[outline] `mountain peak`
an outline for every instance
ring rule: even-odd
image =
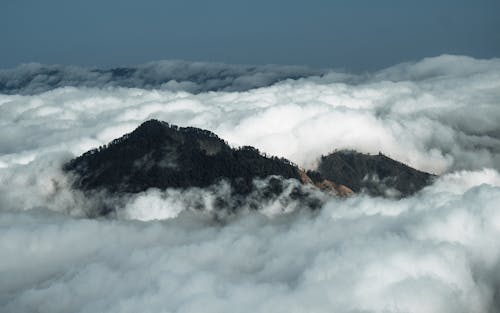
[[[224,179],[231,183],[237,193],[248,193],[252,188],[251,184],[254,178],[263,178],[273,175],[289,178],[300,179],[296,167],[288,160],[262,155],[257,149],[245,147],[234,149],[212,132],[194,127],[180,127],[156,120],[147,120],[132,132],[114,140],[108,145],[88,152],[66,164],[65,169],[77,174],[76,187],[84,190],[103,189],[113,192],[139,192],[151,188],[173,188],[206,187]]]
[[[376,155],[360,153],[353,150],[340,150],[325,156],[322,156],[318,167],[318,172],[325,178],[347,186],[355,192],[366,192],[371,195],[380,196],[387,195],[388,192],[394,196],[401,197],[408,196],[418,191],[432,182],[434,175],[414,169],[385,155],[380,152]]]
[[[298,180],[297,191],[287,191],[295,195],[295,199],[309,201],[311,188],[306,186],[313,186],[323,191],[346,197],[354,192],[366,192],[372,195],[392,195],[398,197],[408,196],[424,187],[431,182],[432,175],[418,171],[383,155],[368,155],[352,151],[338,151],[321,158],[317,171],[309,171],[305,172],[286,159],[263,155],[256,148],[248,146],[233,148],[215,134],[209,131],[193,127],[180,127],[161,121],[152,119],[144,122],[133,131],[100,148],[89,151],[67,163],[64,167],[65,171],[73,173],[75,178],[74,187],[88,193],[101,190],[117,195],[142,192],[150,188],[157,188],[163,190],[170,188],[210,187],[222,181],[229,182],[233,196],[242,199],[257,191],[269,195],[277,196],[285,190],[278,186],[288,179]],[[272,178],[272,188],[258,187],[255,183],[256,178],[263,180]]]

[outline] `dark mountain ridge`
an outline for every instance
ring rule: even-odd
[[[371,195],[378,196],[384,196],[405,197],[413,194],[431,183],[435,176],[431,174],[414,169],[398,161],[392,159],[380,153],[376,155],[363,154],[355,151],[347,150],[341,150],[321,157],[317,170],[324,178],[347,186],[355,192],[365,192]]]
[[[372,195],[388,195],[387,190],[394,190],[397,197],[410,195],[431,182],[432,175],[418,171],[382,155],[373,156],[352,152],[337,152],[321,158],[317,171],[305,171],[286,159],[266,155],[252,147],[231,148],[226,142],[210,131],[192,127],[180,127],[156,120],[150,120],[145,122],[132,132],[114,140],[109,144],[87,152],[64,165],[64,170],[75,177],[73,187],[89,194],[103,191],[111,195],[122,195],[138,193],[153,188],[164,190],[168,188],[184,189],[194,187],[206,188],[224,181],[230,183],[232,195],[240,201],[231,201],[233,210],[237,209],[238,204],[251,194],[258,194],[267,198],[277,197],[284,192],[283,181],[292,179],[300,183],[287,195],[297,201],[303,201],[310,207],[319,207],[319,201],[312,199],[312,189],[317,189],[345,197],[355,192],[367,192]],[[264,187],[255,185],[255,179],[268,179]],[[222,207],[229,201],[220,201]]]
[[[112,193],[134,193],[143,191],[153,187],[161,189],[172,188],[207,187],[223,179],[229,180],[235,192],[239,194],[246,194],[251,191],[253,178],[263,178],[273,175],[300,180],[297,167],[285,159],[264,156],[257,149],[247,146],[234,149],[212,132],[192,127],[179,127],[155,120],[149,120],[142,124],[133,132],[113,141],[109,145],[92,150],[66,164],[64,169],[76,173],[78,177],[74,187],[85,190],[103,188]]]

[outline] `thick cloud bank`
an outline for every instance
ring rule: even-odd
[[[0,93],[9,94],[35,94],[66,86],[89,87],[103,88],[108,87],[120,87],[169,90],[176,91],[181,90],[196,93],[210,91],[242,91],[254,88],[267,86],[282,80],[324,74],[325,70],[316,70],[305,67],[269,65],[261,66],[239,65],[229,65],[225,64],[166,60],[149,63],[135,67],[123,67],[107,69],[75,67],[77,66],[47,65],[35,63],[23,64],[14,69],[0,70]]]
[[[345,148],[372,153],[383,152],[389,156],[422,170],[440,173],[461,169],[500,168],[500,60],[477,60],[467,57],[443,56],[424,60],[417,63],[399,65],[374,74],[347,78],[334,72],[321,77],[284,81],[276,85],[242,92],[212,92],[196,94],[158,90],[149,90],[133,88],[82,88],[66,87],[31,96],[11,95],[0,95],[0,154],[0,167],[15,163],[26,163],[42,153],[63,150],[77,154],[110,141],[133,129],[148,118],[155,118],[183,126],[194,126],[211,130],[234,145],[252,145],[267,153],[285,157],[307,168],[314,166],[317,157],[333,150]]]
[[[500,248],[497,240],[500,233],[500,213],[497,204],[500,199],[500,177],[495,173],[496,186],[489,185],[445,191],[430,188],[414,198],[398,201],[357,197],[346,200],[332,200],[315,216],[302,212],[269,218],[259,214],[242,215],[225,225],[215,224],[189,212],[161,222],[120,221],[76,219],[42,210],[23,212],[3,212],[0,222],[0,246],[3,256],[0,260],[3,278],[0,284],[0,299],[4,312],[229,312],[236,310],[240,312],[454,312],[497,312],[500,262]],[[487,177],[493,173],[484,171],[477,173],[460,173],[445,179],[461,186],[473,176]]]
[[[500,209],[500,61],[443,55],[361,76],[334,74],[279,82],[275,85],[246,91],[198,92],[103,86],[58,88],[34,95],[0,94],[0,306],[3,312],[362,312],[500,312]],[[210,212],[214,198],[230,194],[225,183],[205,189],[171,190],[149,190],[116,203],[121,209],[110,219],[87,219],[94,201],[69,188],[72,179],[61,172],[61,165],[72,157],[130,131],[147,118],[157,118],[183,126],[189,125],[210,129],[233,145],[253,145],[267,153],[286,157],[304,167],[313,167],[319,156],[334,149],[350,148],[365,152],[382,152],[417,168],[442,174],[435,183],[408,199],[392,200],[359,195],[344,199],[323,196],[323,208],[314,212],[302,210],[300,205],[286,197],[262,201],[257,211],[243,210],[238,214],[214,219]],[[192,210],[194,203],[203,205],[207,211]]]

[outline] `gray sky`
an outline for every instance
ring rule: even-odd
[[[122,0],[118,1],[94,0],[77,1],[67,0],[0,0],[0,68],[6,68],[29,62],[108,66],[129,65],[162,59],[178,59],[255,64],[296,64],[320,67],[332,67],[355,71],[373,70],[401,62],[445,53],[462,54],[483,58],[500,57],[500,0],[331,0],[287,1],[257,0],[247,1],[225,0],[199,1]]]

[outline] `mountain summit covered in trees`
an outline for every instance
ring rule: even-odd
[[[114,140],[109,144],[87,152],[65,164],[64,170],[74,176],[74,187],[87,193],[94,191],[104,191],[110,194],[126,194],[142,192],[152,188],[162,189],[175,188],[208,187],[223,181],[230,183],[232,194],[237,197],[244,197],[259,188],[255,183],[255,179],[268,179],[267,194],[277,195],[283,192],[282,180],[296,180],[298,188],[292,193],[297,198],[306,198],[311,195],[300,186],[317,189],[344,196],[360,192],[364,192],[377,196],[388,196],[403,197],[413,194],[431,182],[433,175],[416,170],[382,155],[368,155],[350,151],[340,151],[321,157],[317,170],[305,172],[287,159],[264,155],[255,148],[248,146],[233,148],[212,132],[194,127],[180,127],[156,120],[148,120],[132,132]]]

